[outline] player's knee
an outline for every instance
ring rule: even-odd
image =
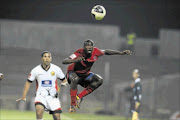
[[[103,78],[98,78],[98,84],[100,87],[103,83]]]
[[[100,76],[96,74],[95,76],[96,82],[98,85],[99,86],[101,86],[103,83],[103,78]]]
[[[38,119],[42,119],[43,115],[43,110],[36,110],[36,114]]]
[[[37,111],[36,114],[38,119],[42,119],[43,115],[43,113],[39,111]]]
[[[79,80],[79,78],[76,74],[75,76],[75,73],[72,73],[69,77],[69,78],[71,82],[71,84],[77,84]]]
[[[42,115],[42,111],[36,111],[36,113],[39,117],[40,116]]]
[[[57,113],[53,114],[53,116],[54,120],[61,120],[60,114],[58,113]]]

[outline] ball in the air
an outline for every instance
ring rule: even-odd
[[[98,20],[102,20],[105,16],[106,15],[106,11],[104,7],[100,5],[97,5],[93,7],[91,11],[91,13],[94,19]]]

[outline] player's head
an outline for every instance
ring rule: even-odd
[[[140,76],[139,70],[138,69],[134,69],[132,73],[133,78],[136,79]]]
[[[3,74],[1,72],[0,74],[0,80],[4,79],[3,78]]]
[[[86,53],[87,54],[91,54],[93,50],[94,46],[93,48],[94,42],[91,40],[89,39],[85,41],[84,44],[84,49]]]
[[[46,65],[49,65],[51,63],[52,59],[51,53],[48,51],[43,51],[41,54],[42,63]]]

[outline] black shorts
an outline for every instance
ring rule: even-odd
[[[82,74],[76,73],[77,75],[80,79],[78,82],[79,86],[80,84],[81,86],[86,88],[91,82],[90,83],[90,79],[94,76],[94,73],[90,72],[90,73],[86,75],[87,74]],[[69,84],[71,84],[71,83],[70,79],[68,79],[73,72],[73,71],[69,71],[66,75],[66,77],[68,81]],[[74,72],[74,73],[75,73],[76,72]]]

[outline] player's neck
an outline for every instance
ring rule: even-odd
[[[50,67],[50,64],[48,65],[42,63],[42,65],[41,65],[43,69],[47,71]]]
[[[91,54],[86,53],[85,52],[86,58],[90,58],[92,54],[90,53]]]

